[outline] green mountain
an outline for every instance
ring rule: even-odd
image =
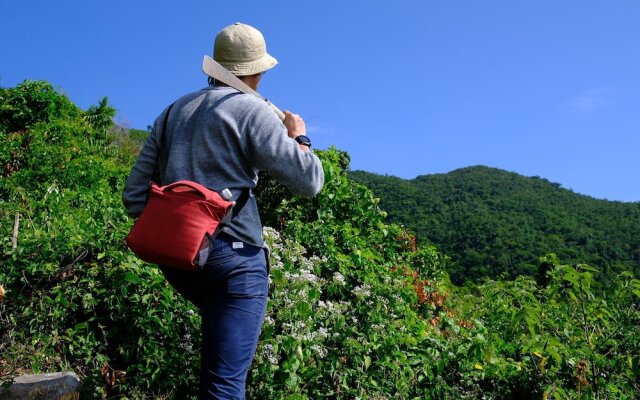
[[[381,199],[381,207],[388,212],[388,221],[402,224],[415,232],[419,242],[434,244],[452,259],[449,268],[453,283],[505,274],[511,278],[523,274],[535,274],[539,257],[554,252],[563,263],[586,263],[600,269],[605,280],[613,273],[625,270],[640,272],[640,203],[628,203],[600,200],[578,194],[540,177],[525,177],[518,174],[484,166],[473,166],[442,174],[424,175],[408,180],[361,171],[349,172],[350,178],[366,185]]]

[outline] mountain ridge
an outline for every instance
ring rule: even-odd
[[[350,178],[367,186],[381,199],[381,207],[388,212],[389,221],[403,224],[415,232],[420,242],[434,244],[451,257],[452,263],[449,272],[456,283],[488,277],[494,278],[505,273],[512,278],[521,274],[534,275],[538,264],[538,258],[549,253],[556,253],[563,262],[587,263],[604,270],[605,275],[626,270],[639,272],[640,265],[640,202],[624,202],[599,199],[573,191],[539,176],[527,177],[517,173],[482,165],[458,168],[447,173],[420,175],[412,180],[360,171],[349,171]]]
[[[519,172],[482,164],[475,164],[467,166],[456,168],[446,172],[440,172],[420,174],[412,178],[404,178],[393,174],[372,172],[360,169],[352,170],[350,172],[355,173],[364,172],[390,178],[394,178],[406,181],[413,181],[425,179],[434,176],[438,176],[466,172],[467,170],[482,169],[492,170],[527,178],[540,180],[562,189],[569,191],[577,195],[587,197],[596,200],[600,200],[609,202],[628,203],[640,203],[640,200],[628,201],[630,200],[618,200],[599,197],[577,191],[571,188],[566,186],[562,183],[551,181],[550,179],[537,175],[527,175]]]

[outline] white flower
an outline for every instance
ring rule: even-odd
[[[363,285],[355,287],[352,291],[352,293],[358,297],[366,297],[370,295],[371,294],[370,290],[371,286],[367,284],[363,284]]]
[[[271,365],[277,365],[279,361],[279,357],[275,354],[274,353],[274,349],[273,345],[269,344],[266,344],[262,349],[263,357],[267,359]]]
[[[319,345],[315,344],[311,346],[311,349],[318,354],[319,357],[324,358],[327,354],[327,349]]]
[[[266,227],[263,227],[263,234],[265,238],[271,238],[269,239],[279,240],[280,238],[278,231],[277,232],[274,228],[268,227],[264,226]]]
[[[333,302],[329,301],[325,302],[326,301],[319,301],[318,304],[319,307],[325,309],[329,312],[331,313],[335,311],[336,309],[336,307]]]
[[[271,270],[279,270],[283,269],[284,265],[284,264],[282,261],[278,260],[271,260],[270,262],[270,266]]]
[[[318,277],[309,271],[307,270],[302,270],[301,273],[300,277],[302,280],[314,283],[318,282]]]
[[[343,275],[339,272],[336,272],[333,276],[333,282],[339,285],[344,285],[345,283],[345,279]]]

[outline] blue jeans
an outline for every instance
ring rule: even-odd
[[[164,267],[160,267],[168,281],[182,294],[200,309],[202,317],[202,341],[200,387],[200,399],[245,399],[245,384],[248,370],[254,357],[259,336],[266,309],[268,285],[268,269],[266,255],[264,249],[242,243],[223,233],[218,236],[214,242],[212,251],[202,271],[198,272],[190,272]]]

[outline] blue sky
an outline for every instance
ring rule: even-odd
[[[26,79],[45,79],[56,85],[84,109],[106,96],[118,111],[117,123],[144,130],[164,107],[181,94],[204,87],[206,80],[200,69],[203,55],[211,53],[214,35],[232,22],[244,22],[259,28],[266,38],[269,52],[281,63],[266,75],[259,90],[281,108],[302,114],[315,147],[326,148],[332,145],[351,154],[352,168],[409,178],[480,164],[548,179],[581,194],[612,200],[640,201],[640,2],[634,0],[598,1],[585,0],[417,1],[166,1],[0,1],[0,86],[11,87]]]

